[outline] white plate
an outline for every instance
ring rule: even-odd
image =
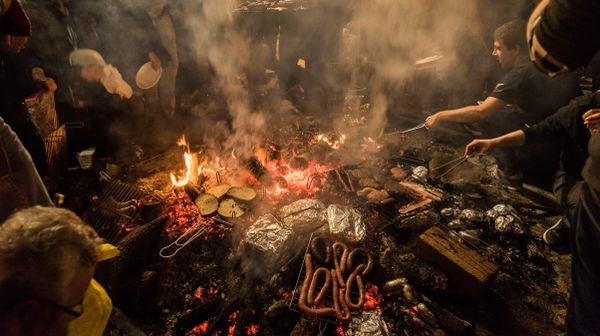
[[[162,75],[162,67],[157,70],[154,69],[151,62],[147,62],[138,70],[135,81],[137,86],[141,89],[146,90],[151,88],[155,86],[159,81]]]

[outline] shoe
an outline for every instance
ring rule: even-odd
[[[543,233],[542,238],[549,248],[555,251],[560,252],[569,251],[569,228],[561,217],[554,225],[549,228]]]

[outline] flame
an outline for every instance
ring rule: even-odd
[[[192,162],[192,157],[191,153],[186,152],[185,154],[184,152],[184,157],[186,168],[186,173],[184,178],[182,179],[178,179],[172,172],[170,175],[171,181],[174,187],[182,187],[188,184],[191,178]]]
[[[177,145],[180,146],[185,146],[185,147],[189,146],[188,142],[187,142],[184,134],[182,134],[180,138],[177,141]]]

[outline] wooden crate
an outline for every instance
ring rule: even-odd
[[[469,296],[476,299],[480,297],[485,285],[494,277],[498,270],[496,265],[455,239],[452,239],[449,233],[438,227],[434,226],[420,235],[416,245],[414,253],[420,258],[427,262],[436,266],[441,270],[446,273],[452,284]]]

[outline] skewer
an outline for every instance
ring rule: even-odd
[[[342,177],[339,171],[339,169],[336,169],[334,170],[338,178],[338,179],[342,185],[345,191],[346,192],[350,192],[350,190],[345,182]]]

